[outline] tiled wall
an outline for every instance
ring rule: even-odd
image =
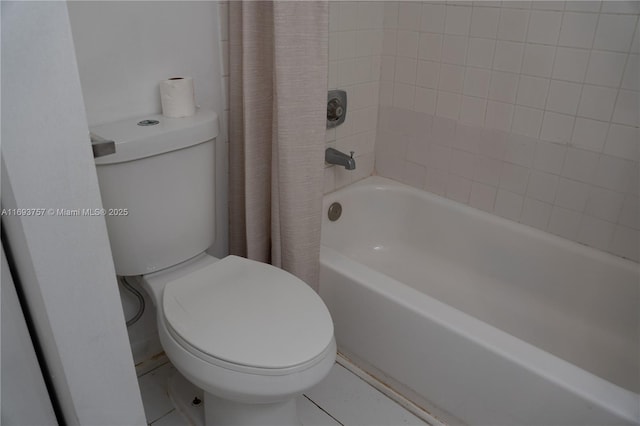
[[[325,194],[370,175],[373,171],[378,109],[378,97],[383,34],[384,3],[373,1],[330,1],[329,6],[329,70],[328,83],[329,89],[341,89],[347,91],[348,98],[347,102],[348,110],[345,123],[336,128],[327,130],[327,147],[333,147],[347,153],[355,150],[356,170],[348,171],[338,166],[325,166]]]
[[[610,2],[582,1],[486,2],[384,2],[384,12],[375,167],[378,173],[492,213],[637,261],[640,232],[638,177],[640,75],[639,70],[638,18],[640,2]]]

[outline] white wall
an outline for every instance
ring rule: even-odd
[[[65,421],[68,425],[142,425],[146,423],[129,347],[109,248],[105,220],[101,217],[68,217],[46,215],[42,216],[3,216],[2,223],[19,278]],[[62,2],[2,2],[2,105],[2,208],[101,208],[96,172],[89,143],[88,130],[66,4]]]
[[[214,256],[223,257],[228,253],[227,175],[228,151],[226,132],[226,113],[218,3],[202,1],[191,2],[179,1],[114,2],[104,1],[68,2],[70,17],[82,89],[90,125],[161,112],[158,84],[161,80],[176,76],[190,76],[194,78],[196,101],[201,107],[215,109],[220,117],[222,133],[218,139],[216,147],[216,241],[210,251]],[[146,297],[147,310],[141,320],[129,329],[135,361],[139,362],[155,354],[159,346],[155,329],[155,313],[151,300]],[[131,296],[124,292],[123,301],[127,318],[134,316],[137,304],[130,301]]]
[[[2,373],[0,385],[5,391],[1,393],[0,404],[0,422],[6,426],[39,425],[48,425],[52,426],[58,424],[29,333],[5,255],[2,248],[1,255],[1,317],[1,369]]]

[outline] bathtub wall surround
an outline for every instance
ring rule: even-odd
[[[355,170],[346,170],[341,166],[325,165],[324,190],[327,193],[373,174],[378,108],[378,97],[383,34],[384,3],[373,1],[330,1],[329,6],[329,61],[328,88],[346,90],[348,94],[348,112],[344,123],[326,131],[326,147],[334,148],[346,153],[353,151],[357,166]]]
[[[638,182],[639,116],[639,2],[575,2],[475,2],[453,3],[385,2],[379,97],[380,108],[376,139],[376,173],[454,200],[638,262],[640,220]]]

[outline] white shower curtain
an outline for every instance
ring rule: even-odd
[[[318,280],[326,114],[328,47],[328,5],[326,1],[231,1],[229,10],[230,106],[230,169],[229,173],[230,253],[278,266],[296,275],[317,290]]]

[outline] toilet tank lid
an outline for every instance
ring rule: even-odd
[[[199,108],[194,116],[181,118],[169,118],[159,114],[136,117],[90,127],[90,131],[94,134],[105,139],[115,141],[116,147],[115,153],[96,158],[94,162],[98,165],[118,163],[135,160],[176,150],[199,144],[217,138],[219,130],[218,117],[214,111],[207,109]],[[145,120],[159,123],[150,125],[138,125]]]

